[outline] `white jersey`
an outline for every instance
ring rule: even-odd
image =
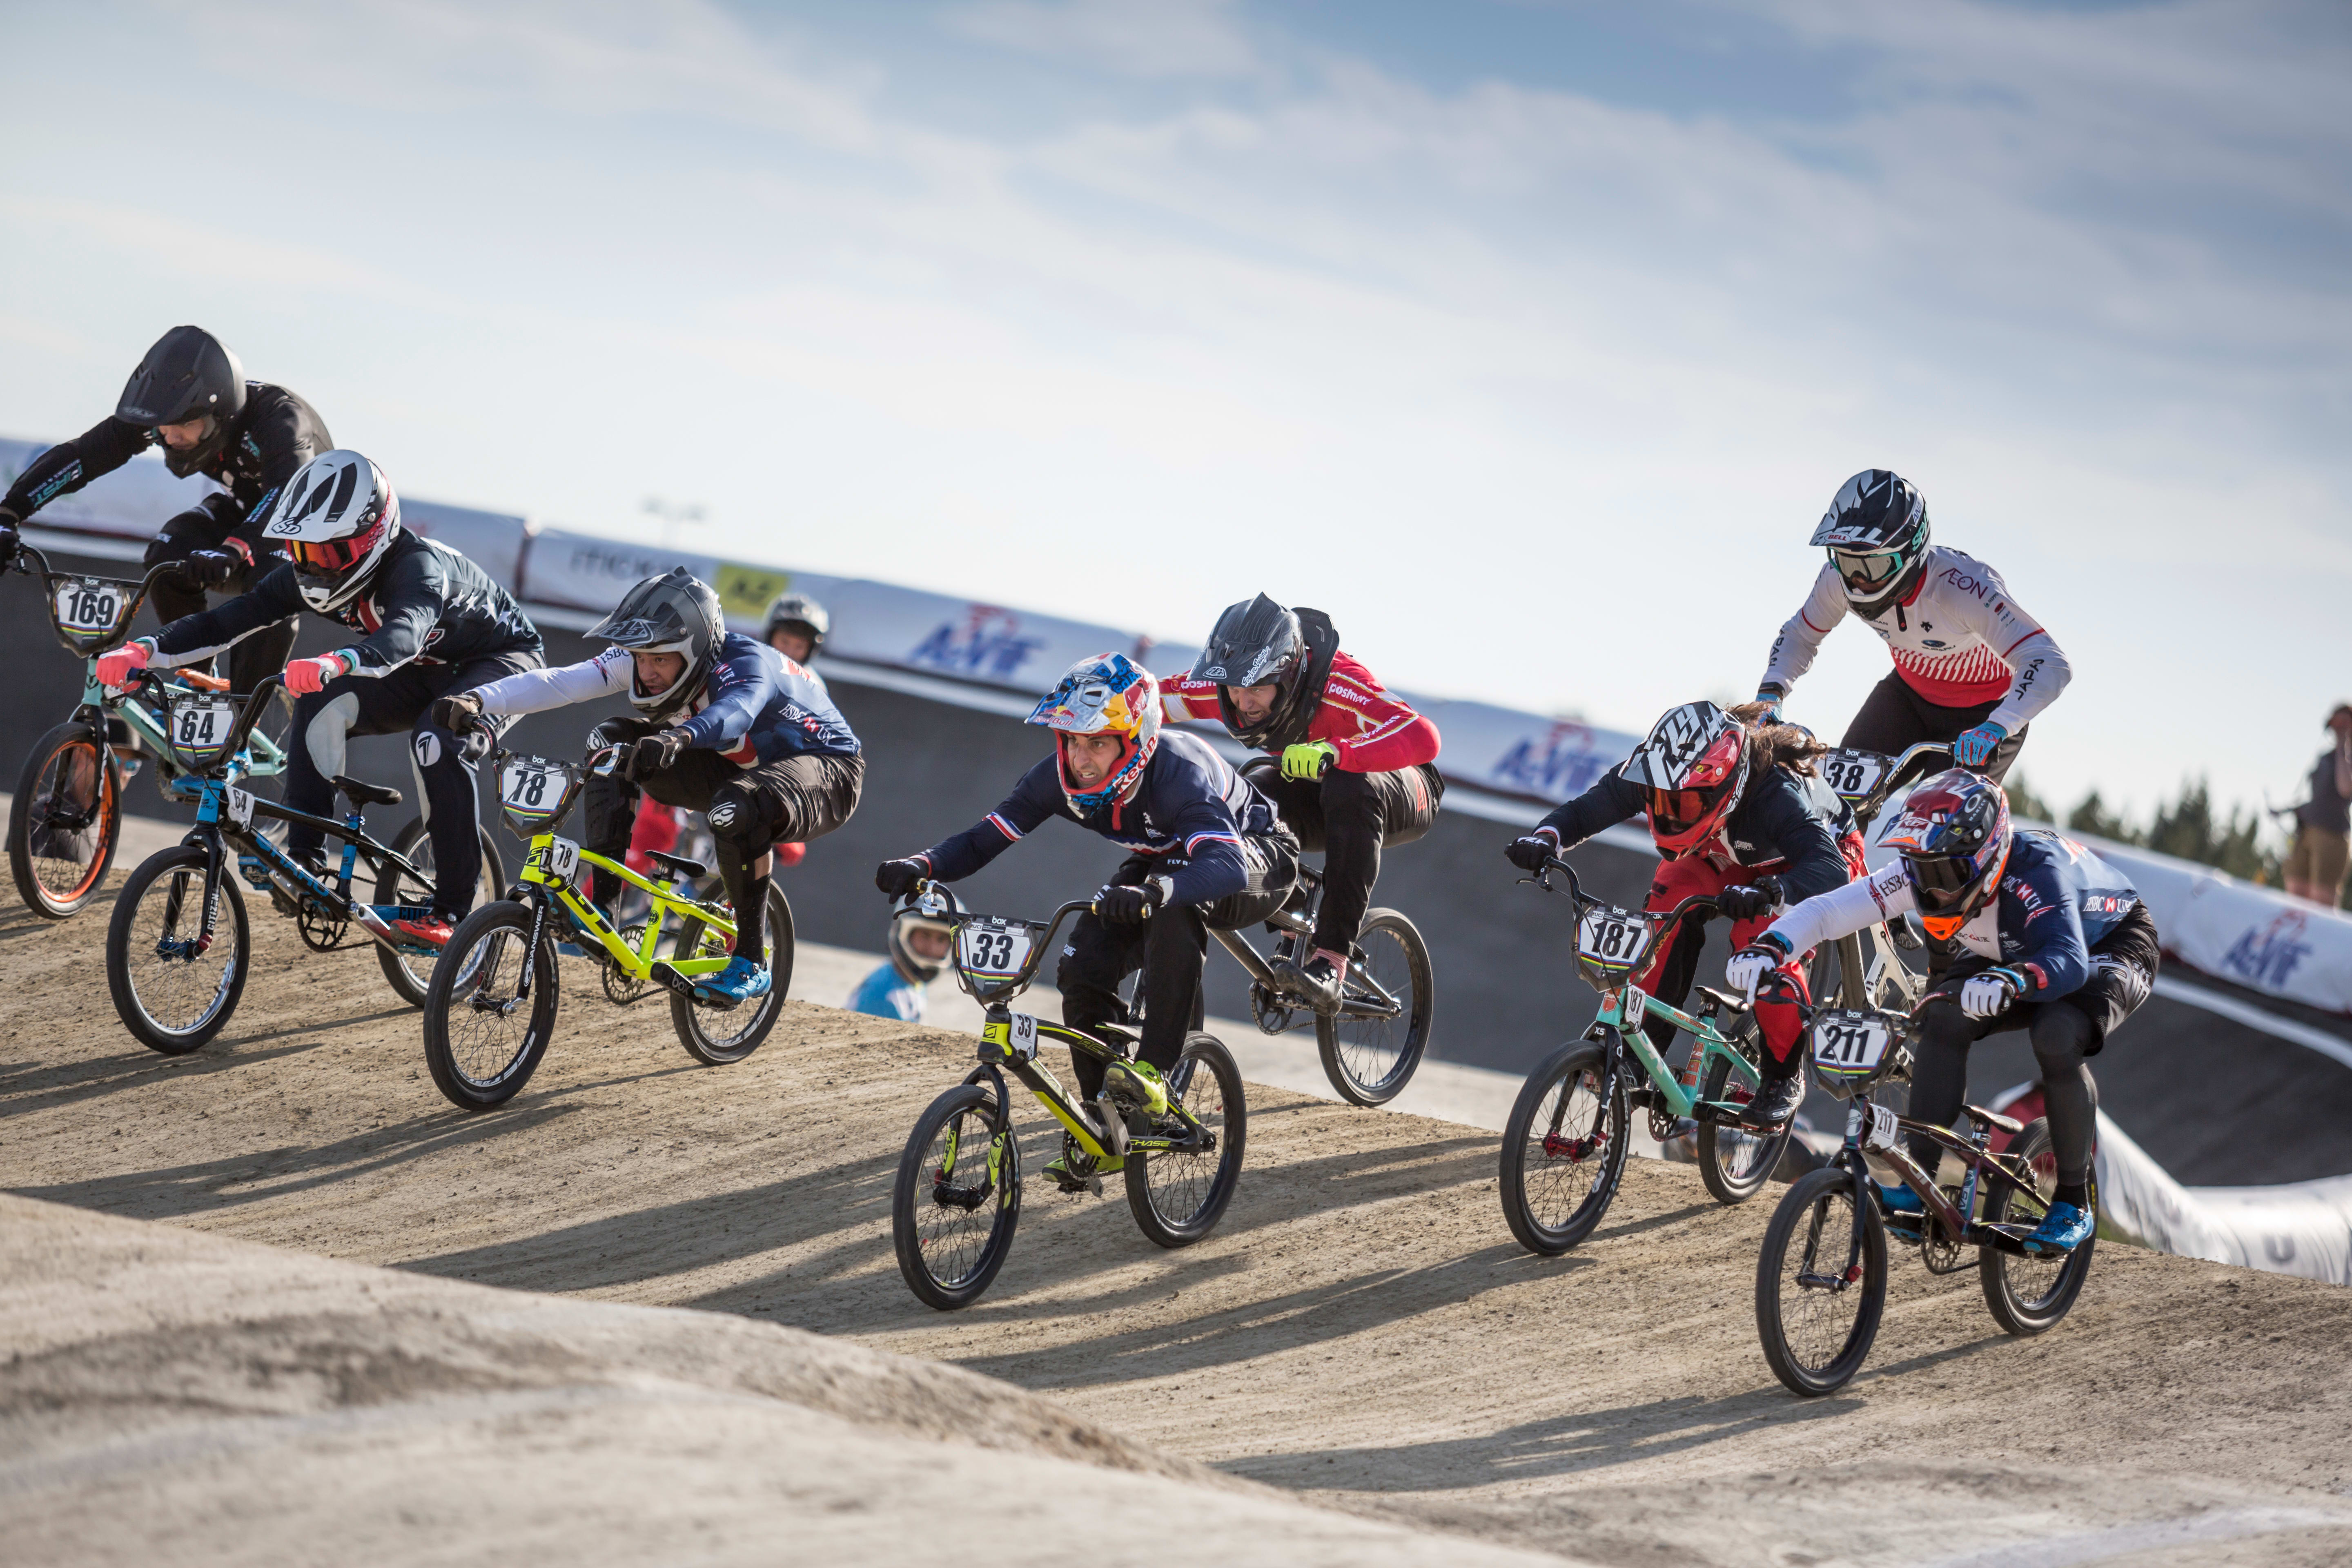
[[[552,668],[533,668],[473,689],[488,714],[500,716],[532,713],[613,696],[627,696],[631,689],[633,658],[627,649],[614,645],[585,661]],[[820,675],[787,658],[784,663],[790,673],[810,683],[820,697],[829,701],[829,689]],[[709,702],[707,691],[691,705],[697,712]]]
[[[1932,546],[1919,584],[1909,598],[1864,620],[1888,644],[1898,674],[1927,703],[1965,709],[1997,700],[1988,719],[2013,736],[2053,700],[2070,679],[2072,667],[2047,632],[2015,603],[1997,571],[1956,550]],[[1775,638],[1762,682],[1790,689],[1811,668],[1822,638],[1853,609],[1834,564],[1825,562],[1808,599]]]

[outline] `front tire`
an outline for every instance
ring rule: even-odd
[[[770,991],[749,1005],[729,1010],[708,1006],[674,992],[670,998],[673,1024],[682,1046],[698,1060],[708,1065],[728,1065],[746,1058],[767,1038],[780,1016],[791,983],[795,947],[793,916],[784,892],[772,881],[768,888],[766,919],[766,956],[771,976]],[[704,955],[707,931],[713,953],[726,952],[722,940],[698,917],[684,921],[674,950],[682,956]]]
[[[917,1298],[940,1311],[958,1310],[980,1298],[1008,1258],[1021,1210],[1018,1141],[991,1089],[965,1083],[942,1094],[922,1113],[905,1147],[893,1187],[892,1210],[894,1248],[902,1277]]]
[[[1847,1169],[1835,1166],[1809,1173],[1793,1184],[1774,1213],[1759,1255],[1755,1289],[1757,1321],[1765,1357],[1782,1384],[1801,1396],[1824,1396],[1847,1384],[1864,1364],[1882,1319],[1888,1283],[1885,1232],[1874,1201],[1857,1198],[1855,1177]],[[1862,1228],[1859,1261],[1850,1265],[1856,1225]]]
[[[477,910],[461,922],[435,964],[423,1004],[425,1055],[434,1082],[450,1102],[468,1111],[488,1110],[508,1101],[528,1082],[545,1054],[559,1009],[559,976],[552,942],[544,940],[528,955],[533,911],[521,903],[501,900]],[[530,964],[530,994],[526,1002],[517,996],[527,962]]]
[[[117,898],[106,937],[104,965],[117,1014],[136,1039],[156,1052],[176,1057],[198,1050],[219,1032],[238,1005],[249,967],[249,927],[236,878],[224,871],[214,887],[222,902],[210,942],[198,950],[206,886],[206,851],[199,846],[181,845],[152,855],[131,872]]]
[[[1531,1073],[1517,1098],[1504,1133],[1498,1184],[1505,1215],[1514,1237],[1530,1252],[1555,1257],[1580,1244],[1596,1227],[1614,1198],[1628,1152],[1628,1110],[1623,1089],[1601,1042],[1581,1039],[1558,1048]]]
[[[1242,1076],[1227,1047],[1209,1034],[1191,1034],[1167,1081],[1170,1098],[1217,1139],[1214,1150],[1189,1152],[1173,1151],[1128,1154],[1124,1172],[1129,1208],[1145,1237],[1165,1248],[1185,1247],[1207,1237],[1217,1225],[1236,1190],[1245,1150],[1247,1113]],[[1181,1123],[1171,1114],[1165,1122],[1171,1129]]]
[[[416,866],[423,879],[410,876],[396,864],[388,862],[379,869],[373,900],[377,905],[419,907],[429,905],[433,900],[435,864],[426,822],[421,816],[404,827],[390,847]],[[423,1006],[437,954],[402,952],[378,942],[375,953],[385,978],[403,1001],[413,1006]],[[506,886],[502,863],[488,829],[477,825],[482,859],[474,904],[478,909],[499,899]]]
[[[1760,1133],[1740,1127],[1702,1122],[1696,1135],[1696,1153],[1704,1184],[1720,1204],[1734,1205],[1744,1203],[1762,1190],[1779,1166],[1793,1132],[1794,1118],[1774,1133]],[[1727,1096],[1743,1104],[1753,1093],[1744,1083],[1735,1088],[1731,1083],[1732,1063],[1718,1055],[1709,1068],[1700,1096],[1704,1100],[1719,1101]]]
[[[2095,1233],[2068,1255],[2061,1257],[2020,1256],[1987,1244],[1979,1247],[1980,1284],[1990,1310],[2006,1332],[2021,1337],[2034,1336],[2057,1325],[2072,1308],[2086,1280],[2096,1239]],[[2035,1171],[2035,1191],[2027,1194],[2006,1181],[1990,1182],[1984,1218],[1990,1223],[2038,1224],[2046,1212],[2056,1183],[2053,1147],[2046,1119],[2037,1119],[2021,1133],[2012,1147]]]
[[[1425,942],[1411,921],[1394,910],[1371,910],[1353,946],[1348,983],[1343,983],[1343,1002],[1359,970],[1370,973],[1403,1006],[1396,1017],[1350,1017],[1344,1013],[1317,1017],[1318,1045],[1327,1078],[1344,1100],[1360,1106],[1378,1106],[1393,1099],[1410,1081],[1426,1047],[1433,1008],[1433,966]]]
[[[90,724],[71,721],[53,727],[36,743],[21,769],[10,809],[6,842],[12,874],[22,900],[35,914],[63,921],[85,908],[103,883],[119,847],[121,805],[117,768]]]

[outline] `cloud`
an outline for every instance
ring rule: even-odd
[[[1236,5],[1230,0],[988,0],[952,8],[945,16],[950,27],[968,37],[1014,49],[1087,64],[1140,78],[1235,78],[1258,75],[1265,66],[1235,18]]]

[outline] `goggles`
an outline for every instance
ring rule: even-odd
[[[1893,585],[1907,564],[1907,552],[1900,550],[1885,550],[1858,552],[1832,548],[1828,552],[1846,588],[1859,592],[1878,591]]]
[[[1961,910],[1972,888],[1982,879],[1983,868],[1968,857],[1926,856],[1906,853],[1904,857],[1916,898],[1924,914],[1946,915]]]
[[[339,580],[355,567],[365,555],[373,541],[364,535],[349,538],[315,542],[296,540],[286,544],[298,575],[314,579]]]

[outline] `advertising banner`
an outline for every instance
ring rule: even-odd
[[[163,522],[222,489],[200,476],[182,479],[171,474],[159,455],[150,452],[74,492],[51,500],[35,516],[37,526],[143,543],[154,536]],[[5,490],[49,444],[0,437],[0,490]]]

